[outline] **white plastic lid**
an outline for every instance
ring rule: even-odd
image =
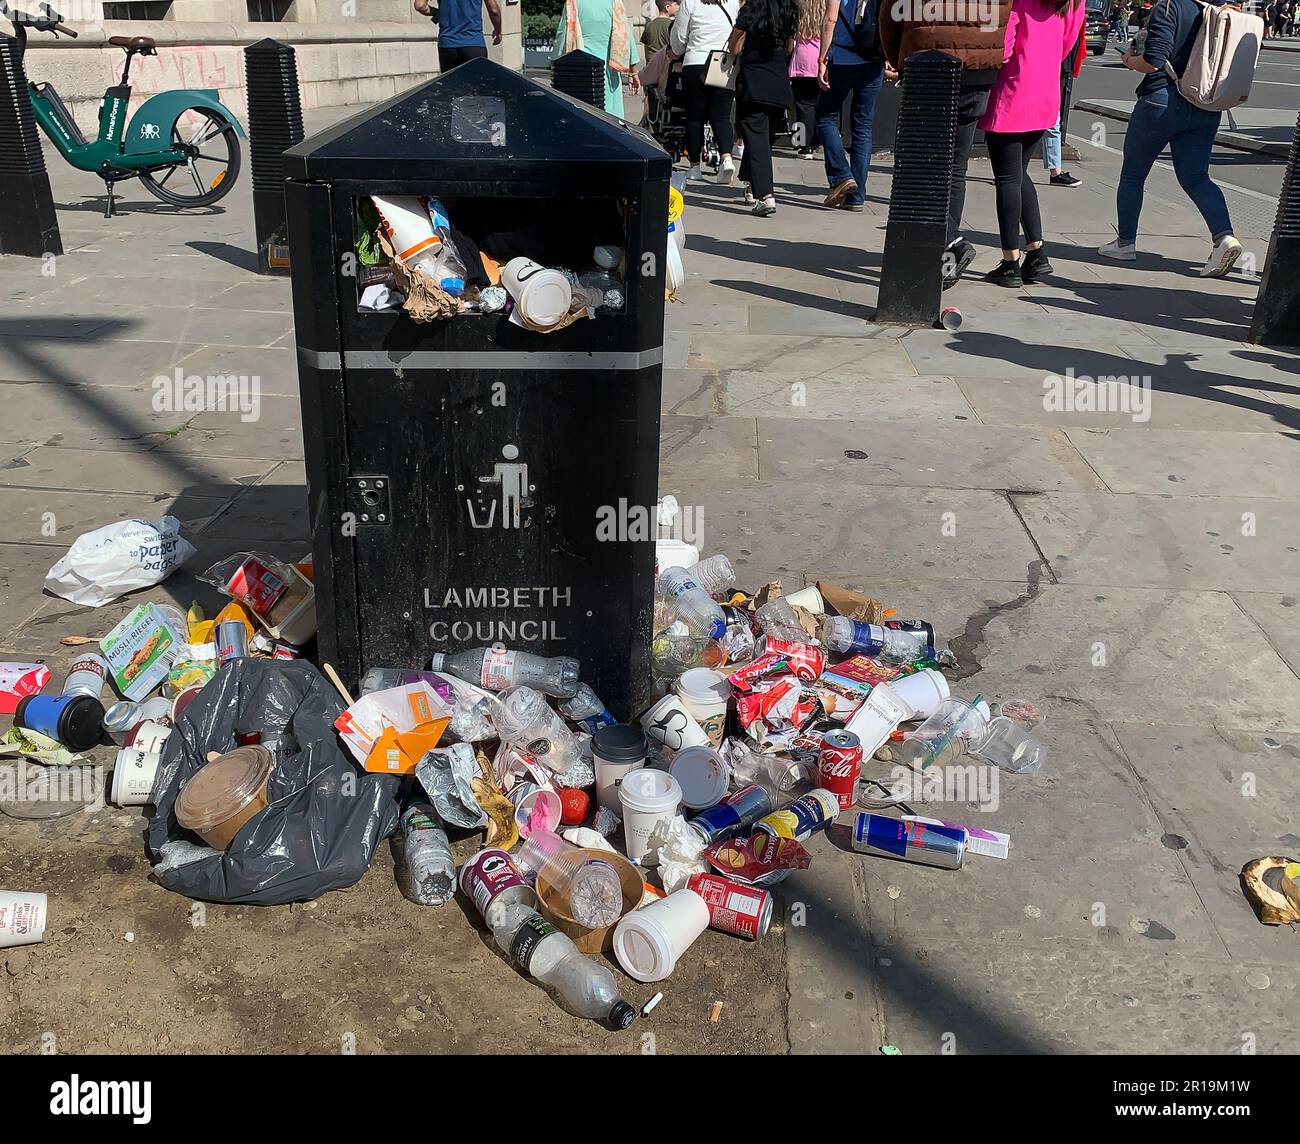
[[[650,812],[673,809],[681,803],[682,789],[673,775],[664,771],[647,767],[642,767],[629,772],[623,779],[619,787],[619,799],[627,808],[639,811]]]
[[[525,280],[518,303],[528,319],[538,326],[549,326],[557,324],[568,312],[572,299],[572,288],[562,274],[553,270],[545,270],[535,273]]]
[[[676,689],[679,695],[704,702],[710,703],[729,698],[732,690],[725,673],[708,668],[691,668],[681,674],[676,683]]]
[[[593,260],[597,266],[606,269],[613,269],[617,267],[623,258],[623,248],[612,245],[599,245],[594,248],[593,255]]]
[[[613,939],[613,951],[622,968],[633,978],[644,983],[659,981],[669,977],[675,968],[676,956],[667,937],[653,918],[639,916],[636,911],[624,916],[617,924]]]
[[[714,805],[726,797],[730,782],[730,768],[717,752],[705,746],[691,746],[678,752],[670,765],[670,772],[681,788],[681,804],[688,808],[702,810]]]

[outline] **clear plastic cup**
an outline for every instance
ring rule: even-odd
[[[1013,773],[1031,773],[1040,769],[1046,753],[1044,748],[1027,729],[1006,716],[997,716],[989,722],[988,733],[982,742],[972,748],[972,752],[985,760]]]
[[[618,872],[610,862],[590,856],[577,848],[571,848],[574,852],[559,852],[545,863],[546,880],[551,887],[560,893],[565,912],[583,925],[595,929],[613,925],[623,913],[623,890]]]
[[[528,836],[514,856],[516,863],[525,877],[533,881],[547,861],[554,857],[569,852],[577,853],[580,849],[558,835],[548,831],[536,831]]]
[[[908,734],[895,750],[900,761],[918,771],[953,762],[967,750],[981,743],[988,733],[989,721],[986,707],[978,706],[960,698],[950,698],[943,701],[936,712],[927,718],[918,729]]]

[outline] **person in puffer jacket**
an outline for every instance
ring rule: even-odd
[[[905,78],[906,60],[917,52],[937,49],[962,61],[962,74],[943,271],[944,289],[954,285],[976,256],[976,249],[960,233],[964,205],[967,167],[977,125],[986,109],[990,93],[1005,55],[1006,28],[1012,5],[1011,0],[946,0],[942,3],[924,0],[882,0],[880,11],[880,37],[888,64]],[[941,19],[926,19],[937,14]]]

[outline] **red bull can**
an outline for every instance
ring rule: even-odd
[[[215,632],[218,665],[223,666],[236,659],[248,657],[248,637],[247,630],[243,622],[238,619],[217,624]]]
[[[814,789],[798,800],[768,815],[755,824],[754,831],[803,842],[813,833],[825,828],[836,821],[840,808],[838,796],[826,790]]]
[[[857,852],[956,870],[962,866],[969,833],[963,827],[924,823],[916,819],[902,820],[882,815],[859,813],[855,818],[851,836],[851,848]]]

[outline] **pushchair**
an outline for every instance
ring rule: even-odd
[[[644,105],[642,124],[675,162],[686,154],[686,122],[680,61],[669,65],[662,94],[658,86],[650,84],[643,85]],[[720,155],[710,126],[706,122],[704,129],[702,164],[716,168],[720,161]]]

